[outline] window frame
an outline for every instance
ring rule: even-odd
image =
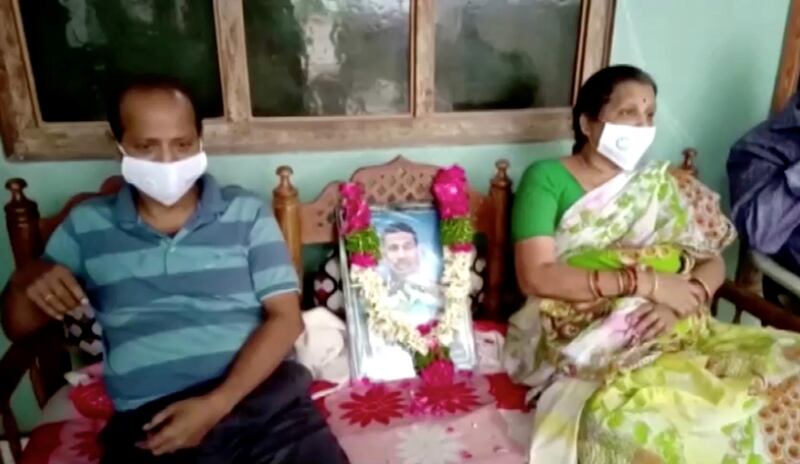
[[[792,0],[788,12],[784,35],[781,57],[774,90],[771,111],[775,113],[780,111],[798,91],[798,83],[800,79],[800,0]]]
[[[205,146],[210,153],[232,154],[375,148],[403,146],[551,141],[572,138],[570,107],[440,113],[434,112],[434,92],[436,11],[435,0],[411,0],[410,51],[410,112],[399,115],[256,117],[252,116],[242,0],[213,0],[224,116],[203,120]],[[19,0],[0,0],[0,129],[7,158],[14,161],[36,160],[102,159],[116,156],[115,142],[107,122],[43,122],[40,111],[19,9]],[[572,99],[583,81],[608,63],[616,0],[582,0]]]

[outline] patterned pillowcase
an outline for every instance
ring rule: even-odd
[[[103,356],[102,331],[100,326],[95,317],[94,309],[90,306],[83,306],[64,316],[64,326],[66,341],[69,345],[76,346],[81,353],[85,355],[91,360],[100,360]]]
[[[313,279],[313,299],[314,305],[326,308],[342,319],[345,317],[343,290],[338,252],[333,250],[328,252]],[[486,260],[478,254],[471,267],[471,274],[472,290],[470,294],[472,311],[476,312],[484,297],[484,283],[486,267]]]

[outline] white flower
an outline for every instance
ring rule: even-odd
[[[471,272],[470,267],[473,260],[473,253],[454,253],[445,248],[444,255],[444,269],[441,283],[445,286],[445,308],[439,319],[436,330],[426,336],[421,335],[417,329],[397,318],[392,310],[394,304],[389,297],[387,285],[375,268],[352,267],[350,275],[353,283],[358,287],[365,302],[368,324],[372,331],[388,342],[394,342],[413,352],[418,352],[425,355],[435,339],[441,345],[447,346],[452,343],[455,329],[469,313],[470,309]]]
[[[396,449],[402,464],[457,464],[461,462],[461,452],[463,448],[457,433],[447,433],[443,426],[423,424],[414,424],[406,431],[401,431],[398,435],[399,442]]]

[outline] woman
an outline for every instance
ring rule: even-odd
[[[530,455],[534,463],[719,463],[800,462],[800,361],[800,336],[775,330],[722,324],[710,318],[707,304],[725,277],[721,251],[736,238],[731,224],[719,211],[718,196],[687,175],[672,174],[665,163],[640,167],[640,160],[655,136],[656,85],[648,74],[631,66],[613,66],[597,72],[581,88],[572,114],[576,142],[571,157],[536,162],[527,169],[518,188],[512,217],[518,280],[529,301],[512,317],[506,352],[506,367],[515,379],[532,386],[531,396],[539,396]]]

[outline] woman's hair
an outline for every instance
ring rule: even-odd
[[[572,113],[572,120],[575,142],[571,153],[578,153],[589,140],[583,133],[580,124],[580,116],[585,115],[593,119],[597,119],[602,109],[610,99],[613,92],[617,85],[624,82],[633,81],[652,86],[654,93],[658,93],[656,83],[650,75],[636,67],[628,65],[617,65],[604,68],[592,75],[580,88]]]

